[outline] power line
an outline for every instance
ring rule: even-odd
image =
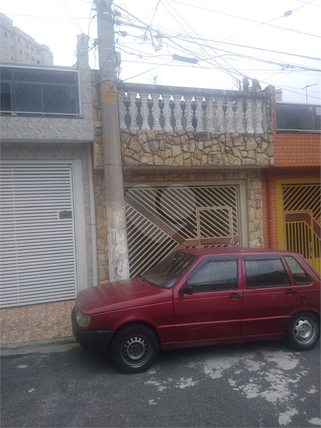
[[[209,36],[198,37],[200,38],[195,37],[191,37],[187,37],[193,41],[197,39],[206,42],[211,42],[221,44],[225,44],[237,47],[241,47],[243,48],[257,50],[265,52],[275,53],[277,54],[291,56],[305,59],[321,61],[321,58],[307,56],[293,53],[289,52],[279,51],[253,46],[246,45],[223,41],[222,40],[205,38]],[[174,33],[172,37],[186,40],[186,36],[184,36],[179,33]],[[133,25],[135,24],[122,23],[122,25],[129,25],[138,28],[140,27]],[[140,22],[145,26],[148,25],[140,21]],[[160,32],[160,36],[164,36],[164,34]],[[172,36],[167,36],[165,37],[169,38]],[[142,27],[143,30],[146,27]],[[155,32],[160,30],[154,30]],[[158,27],[161,28],[163,27]]]
[[[148,70],[135,75],[130,77],[131,78],[129,78],[122,80],[124,82],[136,77],[138,77],[144,74],[149,73],[149,72],[159,68],[163,66],[165,66],[169,64],[174,61],[172,60],[168,62],[168,64],[164,64],[164,65],[162,64]]]
[[[305,1],[299,0],[295,0],[295,1],[306,4],[307,5],[308,5],[314,6],[321,7],[321,5],[313,3],[306,3]]]
[[[70,20],[77,28],[81,33],[85,33],[74,17],[72,13],[66,4],[64,0],[57,0],[58,3],[64,11],[69,18]],[[66,11],[67,9],[67,13]]]
[[[268,64],[277,65],[283,69],[296,68],[303,70],[309,71],[320,72],[320,69],[302,66],[301,64],[289,63],[281,62],[276,60],[266,59],[262,59],[256,56],[255,57],[238,53],[233,52],[219,48],[216,48],[215,52],[218,58],[223,56],[217,54],[217,50],[224,52],[228,55],[238,57]],[[194,44],[200,47],[207,47],[211,46],[207,43],[206,44],[198,43],[200,42],[195,43],[195,39],[191,37],[186,38],[186,37],[180,35],[172,36],[167,36],[164,34],[160,34],[164,39],[168,39],[175,47],[180,49],[180,50],[198,58],[199,61],[207,61],[212,58],[211,55],[208,59],[199,57],[199,54],[194,51],[191,51],[180,45],[176,40],[181,40],[190,43]],[[227,44],[238,47],[242,47],[253,48],[243,45],[241,45],[225,42],[222,43]],[[271,51],[280,54],[286,54],[285,52]],[[257,49],[269,52],[269,50],[265,50],[261,48],[254,48],[252,49]],[[310,59],[320,60],[320,58],[316,58],[308,57]],[[128,36],[135,37],[136,36],[128,34]]]
[[[46,16],[36,15],[24,14],[8,13],[4,13],[4,15],[13,16],[25,17],[47,19],[70,19],[70,17],[68,16]],[[86,20],[89,18],[85,17],[75,17],[75,19],[82,20]]]
[[[282,63],[279,61],[275,60],[263,59],[258,58],[260,57],[255,57],[237,53],[233,52],[232,52],[218,48],[216,48],[217,50],[228,53],[228,54],[246,59],[250,59],[251,60],[278,65],[281,67],[290,67],[303,69],[312,71],[316,71],[320,72],[321,70],[309,67],[302,66],[301,64],[287,63]]]
[[[229,74],[234,80],[235,77],[229,71],[225,70],[223,66],[216,60],[214,58],[215,63],[217,63],[219,68],[221,68],[221,71],[225,73],[225,74]],[[162,3],[162,4],[170,15],[171,15],[181,28],[186,32],[186,31],[171,13],[168,11],[163,2]],[[186,25],[200,38],[201,38],[197,32],[181,17],[181,18]],[[235,69],[235,70],[237,74],[243,76],[241,77],[246,77],[241,73],[239,73],[239,71]],[[210,47],[213,51],[217,56],[217,54],[213,48],[209,46],[207,47]],[[175,9],[171,6],[173,10],[177,13]],[[223,59],[227,64],[231,67],[230,64],[229,64]],[[205,49],[201,48],[202,49],[206,52]],[[190,37],[193,39],[191,36]]]
[[[283,52],[226,42],[210,39],[205,39],[198,34],[198,37],[190,35],[175,18],[175,20],[187,34],[186,36],[176,32],[171,29],[167,29],[167,34],[162,30],[156,29],[149,26],[137,17],[120,7],[131,19],[130,22],[120,22],[119,25],[128,25],[136,29],[146,31],[146,27],[153,35],[163,39],[162,44],[166,38],[169,43],[163,45],[169,47],[185,52],[199,59],[199,63],[203,61],[210,65],[212,69],[216,69],[222,72],[222,65],[217,63],[217,61],[211,61],[211,57],[207,59],[192,50],[188,49],[180,44],[179,41],[193,44],[205,52],[209,46],[218,57],[217,50],[224,52],[228,55],[232,55],[241,59],[247,59],[252,61],[256,61],[274,66],[283,67],[283,69],[276,72],[271,68],[267,71],[275,75],[285,70],[290,70],[291,72],[302,73],[321,72],[318,69],[305,67],[300,64],[292,64],[282,63],[278,61],[274,61],[248,56],[218,48],[214,49],[209,43],[221,43],[239,48],[239,47],[258,50],[264,52],[269,52],[281,55],[288,55],[295,57],[312,60],[316,60],[320,61],[321,58],[308,57],[304,55],[298,55],[287,52]],[[165,67],[184,67],[181,65],[174,64],[170,61],[166,64],[162,64],[156,63],[156,68]],[[236,69],[227,63],[230,68],[223,68],[223,73],[230,75],[233,79],[233,74]],[[244,70],[243,68],[237,70],[238,75],[242,72],[252,71],[252,69]],[[143,55],[152,58],[149,53],[143,51]],[[272,75],[263,80],[271,79],[274,76]],[[256,74],[264,71],[254,70]],[[150,70],[138,74],[140,75],[144,74],[150,71]],[[139,35],[128,35],[135,38]],[[191,66],[186,64],[185,68]],[[208,69],[202,66],[201,69]],[[293,91],[295,93],[301,94],[302,93]],[[137,76],[131,76],[131,79]],[[158,28],[162,28],[160,25]],[[196,32],[192,29],[194,33]],[[149,64],[151,64],[149,59]]]
[[[321,58],[307,56],[303,55],[295,54],[288,52],[277,51],[269,49],[239,44],[228,42],[217,40],[211,40],[216,43],[226,44],[238,47],[240,47],[248,49],[258,50],[266,52],[274,53],[282,55],[292,56],[305,59],[321,61]]]
[[[302,92],[298,92],[299,88],[285,86],[274,83],[269,83],[277,88],[286,90],[287,91],[295,94],[304,95]],[[169,63],[165,64],[161,64],[154,67],[131,77],[124,80],[122,81],[124,82],[136,77],[140,76],[154,70],[164,66],[171,66],[170,62],[174,61],[170,61]],[[186,65],[187,66],[181,65],[175,65],[177,64],[173,65],[172,66],[179,67],[189,67]],[[321,98],[320,97],[316,97],[311,95],[310,97],[319,100],[321,100]],[[260,83],[265,83],[265,81],[263,80],[259,80]],[[310,91],[313,92],[317,93],[317,91]],[[134,62],[132,61],[127,61],[130,62]],[[272,77],[274,76],[270,76],[270,78]],[[297,90],[292,90],[295,89]]]
[[[294,11],[290,10],[286,12],[280,17],[275,18],[264,23],[260,23],[259,25],[243,31],[233,35],[223,40],[227,40],[235,37],[241,34],[243,34],[247,32],[257,28],[263,25],[271,25],[270,23],[283,17],[286,17],[292,15],[292,13],[299,9],[300,9],[313,2],[315,0],[310,0],[310,2],[302,5],[293,10]],[[305,34],[296,30],[292,30],[286,29],[282,27],[274,26],[274,27],[278,28],[282,28],[283,30],[290,31],[294,31],[298,33]],[[319,37],[321,38],[320,36],[313,35],[309,35],[315,37]],[[305,33],[306,35],[309,33]]]
[[[257,74],[255,75],[264,73],[265,74],[269,72],[274,72],[274,74],[285,73],[288,71],[282,70],[278,70],[271,68],[266,69],[246,68],[243,67],[239,69],[245,72],[251,72]],[[179,64],[175,63],[171,64],[167,64],[155,62],[148,61],[148,65],[152,65],[181,68],[190,68],[191,65],[186,63]],[[129,59],[125,59],[121,61],[135,64],[147,64],[145,60],[139,61],[134,61]],[[217,66],[213,65],[209,66],[203,66],[199,65],[198,69],[205,70],[210,70],[217,69]],[[295,73],[301,73],[308,74],[312,76],[316,76],[319,77],[319,75],[311,73],[307,71],[302,70]],[[128,52],[120,47],[119,49],[127,54],[132,55],[136,54]],[[293,74],[293,71],[290,71],[289,74]],[[269,79],[271,76],[265,79],[265,80]]]
[[[289,29],[282,27],[270,24],[269,23],[276,19],[282,18],[281,17],[273,19],[272,21],[269,21],[265,23],[260,21],[258,21],[248,18],[242,17],[235,15],[215,10],[193,5],[177,0],[170,0],[170,1],[190,7],[203,10],[210,12],[243,20],[255,23],[261,25],[265,25],[286,31],[294,32],[300,34],[312,37],[321,38],[321,36],[316,35],[308,33],[298,31],[298,30]],[[308,3],[305,3],[302,7],[311,3],[312,3],[313,0]],[[228,38],[234,37],[237,35],[234,35]],[[245,30],[248,31],[250,30]],[[237,33],[240,34],[242,33]]]
[[[280,86],[279,84],[271,83],[269,84],[272,85],[277,88],[286,90],[286,91],[297,94],[301,95],[305,95],[301,93],[303,92],[292,91],[294,90],[292,90],[287,88],[298,89],[300,88],[296,88],[284,86]],[[309,94],[309,97],[319,100],[321,100],[321,98],[320,97],[310,96]]]
[[[154,13],[151,19],[149,24],[148,25],[148,26],[145,31],[143,43],[142,42],[141,49],[140,49],[141,51],[145,42],[145,40],[147,33],[147,28],[151,27],[152,24],[155,17],[160,4],[160,1],[162,0],[158,0],[157,4],[155,8]]]

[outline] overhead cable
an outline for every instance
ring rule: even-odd
[[[203,8],[203,7],[190,4],[177,0],[171,0],[169,1],[198,9],[199,9],[214,13],[231,17],[255,23],[261,25],[265,25],[276,28],[281,30],[293,32],[307,36],[321,38],[321,36],[313,34],[302,32],[298,30],[295,30],[282,27],[270,24],[268,23],[273,21],[282,17],[282,16],[278,18],[274,18],[273,20],[266,22],[257,21],[252,19],[231,14],[211,9]],[[311,3],[312,3],[313,0],[308,3],[305,3],[302,7]],[[234,35],[228,38],[234,37],[237,35]],[[294,11],[298,9],[298,8],[294,10]],[[250,30],[245,30],[248,31]],[[242,33],[237,33],[240,34]]]

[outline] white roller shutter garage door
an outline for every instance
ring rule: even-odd
[[[76,291],[76,272],[72,172],[72,165],[68,163],[22,163],[6,162],[1,165],[0,174],[0,237],[1,241],[0,252],[0,272],[1,308],[74,299]]]

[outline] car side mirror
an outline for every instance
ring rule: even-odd
[[[179,292],[182,294],[184,294],[193,295],[194,291],[194,285],[188,285],[186,282],[181,288]]]

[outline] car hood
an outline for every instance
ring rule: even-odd
[[[135,307],[136,306],[143,306],[149,304],[153,304],[167,301],[172,299],[172,290],[154,286],[137,278],[128,280],[120,281],[92,287],[85,290],[80,291],[77,296],[76,302],[79,309],[82,313],[90,315],[92,314]]]

